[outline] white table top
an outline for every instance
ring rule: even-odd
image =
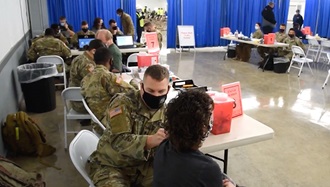
[[[258,46],[266,47],[270,48],[285,47],[289,46],[289,44],[281,43],[277,42],[279,43],[269,44],[261,44],[256,41],[250,41],[242,40],[232,36],[229,36],[225,37],[221,37],[221,39],[229,40],[231,41],[235,41],[240,43],[244,43],[253,45]]]
[[[250,117],[244,114],[244,115],[234,118],[232,120],[230,133],[228,133],[217,135],[210,134],[203,144],[203,146],[199,149],[204,153],[212,153],[223,150],[246,145],[272,139],[274,135],[274,130],[269,127]]]
[[[143,52],[147,52],[147,48],[143,47],[145,48],[133,48],[119,49],[121,52],[122,53],[134,53]],[[84,51],[80,51],[76,49],[72,49],[71,51],[71,55],[73,56],[77,56],[83,54]]]

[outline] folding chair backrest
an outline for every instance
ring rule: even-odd
[[[137,65],[137,60],[138,62],[137,57],[138,53],[134,53],[130,55],[127,60],[127,67],[133,67],[129,65],[132,63],[136,63]]]
[[[63,64],[64,66],[64,61],[60,56],[54,55],[50,55],[46,56],[42,56],[37,59],[37,63],[43,62],[47,62],[55,64]]]
[[[315,46],[320,46],[320,45],[316,39],[314,38],[310,39],[308,39],[308,43],[309,45],[313,46],[317,47]]]
[[[67,109],[68,109],[67,102],[68,101],[82,101],[83,98],[80,91],[81,91],[81,88],[79,87],[69,87],[63,90],[61,95],[62,95],[63,102],[66,108]]]
[[[321,44],[321,46],[326,48],[330,48],[330,41],[322,41]]]
[[[85,108],[90,115],[93,121],[99,125],[102,129],[103,130],[105,130],[105,127],[94,114],[89,107],[86,101],[84,100],[86,99],[82,99],[82,101],[84,105]]]
[[[327,53],[328,64],[330,64],[330,53]]]
[[[292,46],[293,56],[307,57],[305,55],[305,53],[301,47],[297,46]]]
[[[99,139],[95,134],[90,131],[86,130],[81,130],[75,137],[70,144],[69,149],[69,151],[70,157],[74,165],[79,172],[90,185],[94,184],[93,183],[89,177],[87,172],[85,168],[86,166],[87,161],[90,156],[97,148],[97,146]]]

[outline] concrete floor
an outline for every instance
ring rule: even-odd
[[[274,139],[246,146],[230,149],[228,174],[239,184],[252,187],[280,187],[291,186],[304,187],[312,186],[325,187],[329,186],[330,162],[330,150],[329,146],[330,138],[330,95],[330,85],[322,91],[321,87],[326,76],[327,66],[320,64],[313,64],[314,76],[305,68],[300,78],[297,77],[298,71],[293,69],[290,74],[278,74],[271,72],[263,72],[254,64],[230,60],[222,61],[224,53],[216,52],[185,52],[180,54],[172,53],[162,58],[162,62],[167,62],[174,73],[183,79],[192,78],[199,85],[205,85],[211,87],[215,90],[219,90],[221,84],[240,81],[242,90],[244,112],[259,121],[274,129],[275,133]],[[63,151],[63,107],[59,90],[57,96],[57,109],[51,112],[32,115],[45,131],[49,142],[57,148],[57,153],[43,160],[61,168],[61,170],[43,166],[34,158],[14,158],[17,162],[30,171],[37,170],[43,173],[49,187],[69,186],[74,187],[89,186],[76,170],[71,162],[68,152]],[[74,125],[79,129],[79,126],[76,121]],[[222,151],[214,154],[220,156]]]

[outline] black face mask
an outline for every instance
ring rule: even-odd
[[[295,35],[291,34],[289,34],[287,35],[291,38],[294,38]]]
[[[159,96],[155,96],[146,92],[144,89],[144,87],[142,83],[142,88],[144,92],[142,96],[143,99],[145,103],[149,108],[154,109],[158,109],[163,106],[163,105],[165,102],[167,98],[167,93],[164,95]]]
[[[88,30],[88,28],[82,28],[82,31],[86,33]]]
[[[279,29],[280,33],[283,33],[284,31],[284,29]]]

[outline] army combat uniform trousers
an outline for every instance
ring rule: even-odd
[[[109,166],[100,165],[96,163],[90,163],[89,165],[91,176],[90,174],[91,179],[96,187],[151,187],[153,180],[153,163],[152,159],[140,166],[132,167],[121,168],[117,168]]]

